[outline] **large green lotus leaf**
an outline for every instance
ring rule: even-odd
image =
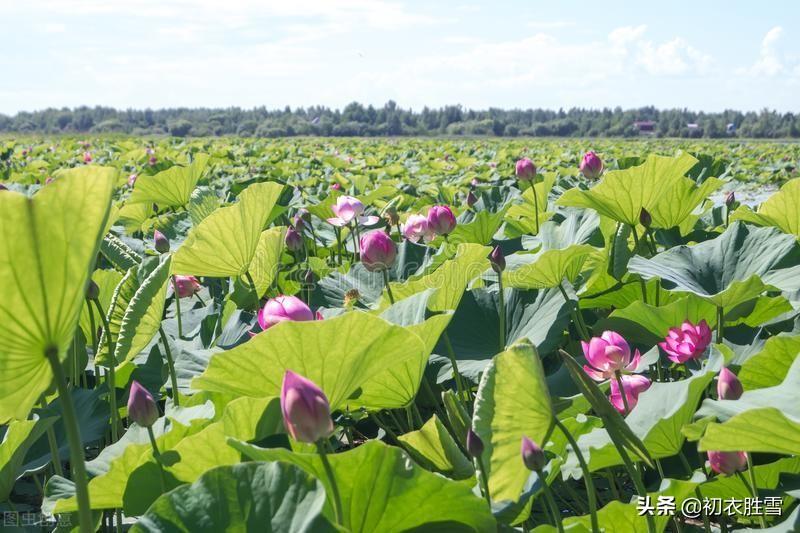
[[[44,187],[32,198],[10,191],[0,193],[0,233],[3,237],[0,246],[0,325],[0,424],[14,418],[24,419],[36,401],[50,384],[52,376],[45,352],[55,349],[63,360],[72,340],[85,299],[85,290],[107,222],[116,169],[88,166],[63,172],[58,179]]]
[[[92,279],[97,285],[99,289],[99,294],[98,298],[104,311],[108,308],[116,288],[122,278],[122,274],[115,270],[97,269],[92,275]],[[91,343],[92,336],[92,332],[89,308],[88,304],[82,306],[79,324],[87,340],[87,344]],[[92,312],[94,316],[94,328],[102,327],[102,322],[101,318],[98,314],[96,307],[92,303]]]
[[[713,177],[709,178],[698,186],[693,179],[682,177],[673,187],[667,190],[662,199],[658,202],[650,213],[652,218],[652,227],[668,229],[679,225],[690,216],[697,206],[725,183],[721,180]]]
[[[668,198],[671,190],[679,184],[688,170],[696,164],[697,160],[686,152],[677,157],[668,157],[649,154],[644,164],[622,170],[614,170],[607,172],[599,183],[587,191],[577,188],[568,189],[557,201],[557,205],[580,207],[593,209],[599,213],[620,222],[634,226],[638,224],[642,207],[652,213],[656,210],[659,203]]]
[[[128,201],[131,204],[141,203],[150,204],[155,203],[162,207],[176,207],[183,206],[189,202],[192,192],[208,166],[209,156],[205,154],[195,154],[193,162],[186,166],[175,165],[166,170],[150,176],[142,175],[137,178],[133,191]]]
[[[497,525],[486,503],[473,493],[466,485],[429,472],[416,465],[401,449],[388,446],[379,441],[370,441],[354,449],[328,456],[341,497],[343,513],[343,526],[354,533],[382,532],[389,533],[414,530],[449,531],[461,531],[470,528],[475,531],[494,531]],[[241,441],[229,440],[230,444],[252,460],[261,461],[280,461],[294,464],[321,480],[329,492],[329,482],[318,453],[294,453],[284,449],[263,449]]]
[[[132,249],[119,238],[109,232],[101,242],[100,251],[105,258],[119,271],[123,273],[139,265],[142,261],[141,257]]]
[[[479,211],[469,223],[459,223],[453,231],[448,237],[449,243],[473,243],[483,245],[487,245],[491,243],[493,237],[501,225],[505,214],[505,209],[501,209],[500,211],[493,213],[487,210]]]
[[[778,192],[773,194],[753,212],[748,206],[740,206],[731,216],[731,220],[741,220],[763,226],[773,226],[778,228],[782,231],[800,238],[800,179],[793,179],[784,184]]]
[[[523,237],[523,244],[526,249],[535,250],[540,243],[543,250],[563,249],[575,244],[586,244],[594,238],[600,227],[600,218],[595,211],[575,208],[567,208],[558,214],[563,218],[560,222],[550,221],[543,224],[539,236],[528,238]]]
[[[0,501],[6,501],[12,490],[28,450],[56,420],[54,417],[42,418],[37,417],[27,420],[13,420],[4,428],[0,429],[0,478]]]
[[[187,208],[192,222],[195,226],[215,211],[220,205],[220,201],[215,192],[211,189],[207,187],[199,187],[192,192]]]
[[[284,245],[285,227],[274,227],[262,232],[259,238],[254,255],[248,269],[259,295],[263,295],[272,284],[277,273],[280,258]],[[246,278],[240,278],[238,281],[250,291]]]
[[[678,246],[660,253],[650,259],[639,256],[632,257],[628,265],[629,270],[647,279],[660,278],[668,289],[693,293],[716,306],[731,307],[756,297],[768,287],[760,278],[782,266],[780,262],[797,253],[797,246],[794,238],[773,228],[756,228],[737,222],[716,238],[691,246]]]
[[[117,222],[124,226],[127,233],[131,234],[142,231],[145,222],[154,214],[153,203],[127,203],[119,209],[117,216]]]
[[[789,370],[800,352],[800,336],[778,336],[769,338],[761,351],[745,361],[737,375],[745,390],[756,389],[777,386],[784,380]]]
[[[326,394],[333,410],[344,407],[358,390],[369,385],[370,380],[392,367],[402,367],[408,360],[417,360],[425,350],[424,344],[418,335],[400,326],[393,325],[380,318],[359,311],[351,311],[340,316],[320,321],[300,322],[283,322],[257,335],[245,343],[225,352],[213,356],[205,372],[191,381],[195,389],[256,397],[279,396],[284,372],[291,369],[318,384]]]
[[[641,394],[637,404],[625,418],[625,422],[644,444],[651,457],[655,459],[672,456],[679,452],[685,440],[681,430],[683,426],[691,421],[697,406],[706,388],[716,375],[714,371],[707,370],[688,379],[669,383],[659,382],[653,383],[649,389]],[[592,472],[624,463],[606,429],[598,428],[578,439],[578,443]],[[580,469],[575,456],[571,453],[565,468],[580,476]]]
[[[521,194],[522,202],[510,206],[505,216],[507,225],[506,232],[510,238],[536,234],[537,221],[535,220],[536,212],[534,205],[538,206],[538,224],[540,228],[553,216],[553,211],[547,211],[548,198],[557,178],[556,173],[544,173],[534,186],[536,191],[535,203],[533,189],[529,187]]]
[[[587,256],[595,250],[591,245],[575,244],[562,249],[545,250],[530,257],[530,261],[517,268],[507,270],[502,273],[505,286],[523,289],[541,289],[559,286],[565,278],[573,282],[580,271]]]
[[[182,245],[174,255],[173,270],[175,274],[185,274],[215,277],[226,277],[242,275],[248,270],[255,253],[265,224],[283,189],[283,185],[276,183],[267,182],[252,184],[240,194],[237,202],[230,206],[219,208],[193,228]]]
[[[123,319],[130,303],[140,286],[140,281],[138,277],[136,268],[131,268],[122,278],[116,287],[108,306],[104,309],[109,326],[108,331],[104,328],[101,336],[99,340],[98,349],[95,359],[95,363],[106,367],[111,364],[111,356],[109,353],[109,344],[107,336],[111,335],[111,345],[115,347]]]
[[[336,530],[322,513],[327,498],[323,484],[295,465],[277,462],[249,462],[236,465],[219,467],[207,472],[191,485],[186,485],[160,497],[132,528],[131,532],[158,532],[169,531],[190,533],[230,531],[257,531],[267,533],[323,532]]]
[[[404,447],[417,463],[428,470],[440,473],[453,479],[466,479],[474,476],[474,468],[471,462],[460,449],[453,438],[435,414],[425,423],[421,429],[407,433],[398,437]]]
[[[396,301],[403,299],[432,287],[436,291],[429,301],[428,307],[431,312],[439,312],[456,309],[466,288],[470,282],[479,276],[489,268],[489,262],[487,257],[492,249],[475,244],[459,244],[455,257],[444,262],[435,271],[420,277],[414,277],[403,283],[392,283],[391,287]]]
[[[530,473],[523,465],[520,453],[521,438],[525,435],[539,443],[543,443],[552,423],[553,412],[544,372],[535,346],[527,342],[521,342],[494,357],[482,376],[476,397],[473,419],[473,430],[482,439],[485,448],[482,457],[483,464],[488,471],[489,491],[493,501],[517,501]]]
[[[170,278],[171,256],[167,256],[142,282],[129,302],[121,321],[116,343],[114,357],[115,363],[119,364],[130,360],[146,347],[158,332],[160,327]]]

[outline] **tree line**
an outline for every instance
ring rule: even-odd
[[[250,137],[281,137],[301,135],[334,136],[415,136],[444,135],[448,136],[623,137],[640,136],[718,138],[732,137],[753,138],[800,138],[800,114],[784,113],[766,109],[759,112],[726,111],[714,113],[698,112],[682,109],[659,110],[654,107],[631,109],[614,108],[596,109],[573,108],[568,110],[526,109],[500,109],[474,110],[455,105],[433,109],[426,107],[418,111],[400,108],[393,100],[380,107],[352,103],[339,110],[321,106],[276,110],[259,107],[251,109],[232,108],[189,108],[122,110],[106,107],[51,108],[32,112],[20,112],[12,116],[0,114],[0,132],[21,134],[90,133],[118,133],[138,135],[207,136],[234,135]]]

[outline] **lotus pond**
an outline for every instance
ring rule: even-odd
[[[576,140],[138,139],[0,139],[0,506],[5,527],[51,531],[360,531],[795,531],[800,529],[800,337],[800,144],[644,140],[583,142]]]

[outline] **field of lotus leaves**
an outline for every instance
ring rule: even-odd
[[[0,139],[0,496],[4,527],[51,531],[315,532],[478,531],[800,531],[800,178],[800,145],[750,142],[521,140],[163,139]]]

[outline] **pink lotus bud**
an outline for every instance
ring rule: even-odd
[[[434,236],[428,227],[427,217],[417,214],[410,215],[403,226],[403,234],[406,239],[412,242],[418,242],[421,240],[431,241]]]
[[[473,207],[476,203],[477,203],[478,199],[476,195],[470,190],[467,195],[466,202],[469,208]]]
[[[328,399],[320,388],[313,382],[287,369],[284,375],[281,391],[280,402],[285,428],[292,438],[298,441],[308,443],[314,443],[329,436],[334,430]]]
[[[435,205],[429,209],[427,217],[427,222],[429,230],[438,235],[447,235],[455,229],[457,222],[453,213],[449,206],[439,205]]]
[[[736,375],[727,368],[723,367],[719,374],[717,385],[718,398],[722,400],[738,400],[743,393],[743,388],[742,384]]]
[[[517,161],[515,166],[515,170],[517,178],[522,181],[528,181],[532,180],[535,176],[537,172],[536,166],[534,164],[529,158],[524,158]]]
[[[148,164],[151,166],[155,166],[157,162],[157,158],[154,156],[150,156],[148,160]]]
[[[583,157],[579,166],[580,172],[588,179],[597,179],[602,174],[604,166],[602,161],[598,155],[593,151],[588,151]]]
[[[490,254],[489,258],[492,269],[498,274],[504,271],[506,266],[506,262],[504,254],[500,246],[496,246]]]
[[[54,180],[54,178],[52,177],[47,177],[45,181],[45,185],[47,185],[53,182]]]
[[[363,235],[360,240],[360,257],[363,264],[366,269],[371,272],[387,270],[393,265],[396,257],[397,251],[395,243],[383,231],[377,230]]]
[[[636,406],[640,394],[648,389],[651,385],[651,381],[643,375],[636,374],[630,375],[622,375],[621,379],[628,407],[631,411]],[[611,385],[610,402],[620,413],[625,414],[625,403],[619,389],[619,385],[616,378],[610,380]]]
[[[469,455],[474,458],[481,456],[484,450],[484,445],[482,441],[478,435],[470,427],[467,432],[466,439],[466,448]]]
[[[310,212],[304,208],[300,208],[296,213],[293,220],[295,226],[298,231],[302,231],[305,226],[305,224],[310,222],[311,218]]]
[[[289,227],[286,232],[285,239],[285,246],[289,251],[294,252],[301,250],[303,247],[303,241],[302,237],[298,231],[293,228]]]
[[[91,153],[87,151],[88,152],[84,152],[83,157],[83,162],[87,164],[92,162],[92,157]]]
[[[671,328],[664,341],[658,344],[667,354],[667,358],[676,363],[684,363],[689,360],[699,358],[704,352],[711,342],[711,331],[706,321],[703,319],[696,325],[688,320],[684,321],[680,328]]]
[[[99,287],[94,280],[90,279],[87,285],[86,294],[86,299],[90,300],[94,300],[98,298],[100,293]]]
[[[726,475],[731,475],[737,472],[745,471],[747,468],[747,456],[745,452],[735,452],[707,451],[710,466],[716,473]]]
[[[543,449],[529,438],[527,436],[523,436],[521,442],[521,454],[524,465],[531,471],[541,472],[546,464],[546,460]]]
[[[5,184],[0,183],[0,191],[4,191],[9,189],[4,185]]]
[[[128,186],[133,187],[138,177],[138,175],[134,173],[129,175],[127,182]]]
[[[128,417],[134,422],[143,427],[150,427],[158,420],[159,416],[158,408],[154,399],[147,389],[134,380],[131,386],[127,405]]]
[[[161,254],[169,253],[170,249],[170,244],[169,240],[166,236],[156,229],[154,232],[154,247],[157,252]]]
[[[730,209],[734,207],[736,203],[735,191],[731,191],[726,194],[725,201],[726,206]]]
[[[341,189],[341,185],[338,183],[336,182],[331,185],[331,189],[335,190],[339,190]]]
[[[588,375],[598,382],[614,377],[617,371],[632,371],[638,366],[641,355],[637,348],[632,357],[630,347],[625,339],[617,333],[612,331],[604,331],[600,337],[592,337],[588,343],[583,341],[581,343],[584,355],[588,363],[584,368]]]
[[[480,185],[480,181],[476,178],[472,178],[470,184],[472,188],[476,188]],[[490,162],[490,166],[492,165]]]
[[[201,290],[201,285],[195,276],[175,275],[173,278],[173,287],[175,292],[179,298],[184,298],[193,296],[193,295]]]
[[[294,296],[284,296],[282,295],[268,300],[264,306],[259,312],[257,318],[260,327],[265,330],[283,321],[310,321],[314,320],[314,316],[310,308],[301,300]]]
[[[639,221],[641,225],[645,228],[649,228],[652,223],[652,217],[650,213],[643,207],[640,212]]]

